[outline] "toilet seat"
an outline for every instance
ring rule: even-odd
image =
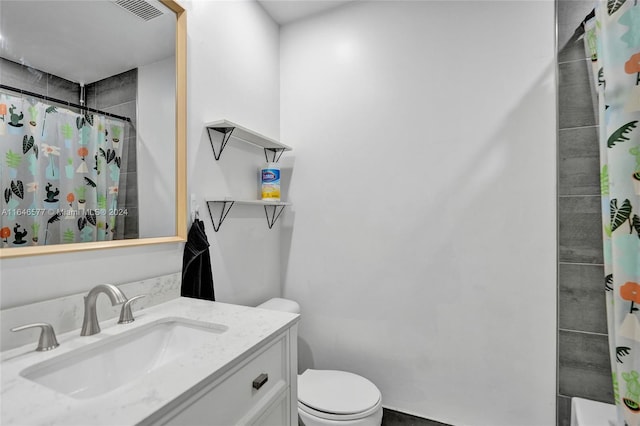
[[[329,413],[317,410],[310,407],[301,402],[298,402],[298,408],[306,413],[310,415],[321,419],[338,421],[355,420],[365,418],[373,414],[377,411],[381,409],[381,398],[373,407],[366,411],[360,413],[350,414],[337,414]]]
[[[381,393],[372,382],[365,378],[349,372],[332,370],[309,370],[298,376],[298,407],[305,412],[313,416],[329,420],[354,420],[367,417],[381,408]]]

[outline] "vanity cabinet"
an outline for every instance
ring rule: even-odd
[[[34,351],[34,342],[2,353],[0,384],[2,391],[0,425],[89,425],[98,426],[131,425],[229,426],[238,425],[297,426],[297,325],[299,314],[184,297],[179,297],[145,309],[131,324],[118,325],[116,317],[104,322],[100,336],[82,337],[78,329],[59,335],[60,346],[52,351]],[[74,302],[56,302],[51,312],[59,312],[83,301],[80,294]],[[39,303],[28,311],[43,310]]]
[[[177,426],[194,425],[229,426],[234,425],[253,425],[274,426],[297,425],[297,324],[265,342],[255,351],[237,362],[226,371],[220,372],[213,378],[208,378],[163,409],[161,415],[142,424],[173,425]],[[205,357],[201,362],[207,362]]]

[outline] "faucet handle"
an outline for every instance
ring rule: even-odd
[[[131,307],[132,302],[138,299],[145,297],[145,295],[137,295],[125,301],[122,306],[119,319],[118,324],[126,324],[134,321],[134,319]]]
[[[10,329],[12,332],[16,332],[32,328],[41,328],[41,331],[38,344],[36,351],[46,351],[54,349],[59,346],[53,327],[47,323],[34,323],[17,327]]]

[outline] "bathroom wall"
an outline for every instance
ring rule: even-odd
[[[31,67],[27,64],[20,64],[0,57],[0,84],[9,86],[45,95],[54,98],[74,103],[78,103],[80,94],[79,85],[76,83]]]
[[[125,162],[121,168],[120,183],[120,188],[125,188],[118,198],[118,208],[127,209],[127,216],[123,215],[117,218],[116,226],[117,230],[116,236],[120,239],[137,239],[139,234],[137,163],[137,127],[138,69],[136,68],[86,85],[85,89],[86,97],[86,105],[91,108],[122,116],[131,118],[131,125],[125,126],[125,134],[122,146],[127,150],[121,154]]]
[[[300,367],[345,369],[364,375],[380,386],[385,407],[450,424],[489,425],[549,425],[555,423],[556,291],[556,120],[554,62],[554,3],[549,1],[426,2],[356,2],[316,17],[281,27],[281,137],[295,148],[284,164],[295,162],[288,196],[294,205],[282,224],[284,295],[301,302]]]
[[[570,425],[570,398],[574,396],[613,403],[613,391],[608,348],[601,227],[598,132],[598,118],[592,102],[592,86],[588,72],[590,61],[585,53],[583,40],[574,36],[575,31],[594,6],[592,1],[558,0],[557,5],[558,35],[558,148],[559,152],[558,197],[558,275],[558,426]]]
[[[263,208],[259,206],[234,206],[218,232],[214,232],[206,203],[207,199],[230,196],[238,199],[258,199],[258,167],[264,164],[265,158],[262,149],[232,140],[224,150],[219,161],[214,160],[212,148],[204,127],[205,123],[226,119],[275,139],[279,139],[279,28],[259,5],[252,1],[226,2],[194,2],[188,3],[189,49],[189,98],[188,121],[189,143],[189,193],[195,194],[211,245],[210,249],[217,300],[253,305],[281,294],[280,261],[280,222],[270,230],[267,225]]]
[[[176,220],[175,209],[167,206],[173,206],[175,197],[175,178],[169,171],[175,170],[175,145],[172,138],[166,136],[175,134],[175,123],[170,120],[158,120],[158,116],[163,117],[175,117],[175,86],[162,83],[175,80],[175,56],[167,59],[139,67],[138,78],[138,148],[140,152],[137,167],[141,176],[154,176],[154,182],[145,182],[145,186],[138,192],[139,212],[141,217],[146,218],[140,224],[140,234],[146,237],[158,237],[167,235],[167,230],[174,229]],[[145,220],[152,216],[154,220]]]
[[[181,2],[188,11],[188,167],[189,191],[196,193],[200,204],[200,216],[205,222],[210,239],[216,294],[220,301],[252,304],[280,294],[280,280],[277,223],[273,230],[268,230],[263,210],[235,208],[218,234],[213,232],[203,196],[235,194],[255,198],[257,191],[257,166],[264,161],[263,152],[231,142],[219,163],[215,161],[203,127],[203,122],[227,118],[274,138],[279,137],[278,27],[255,2]],[[86,291],[98,283],[124,283],[180,271],[182,264],[182,244],[159,245],[0,260],[0,305],[2,309]]]

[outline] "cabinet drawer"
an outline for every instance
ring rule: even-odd
[[[280,395],[282,391],[288,387],[288,353],[286,336],[283,336],[269,346],[242,363],[229,374],[225,376],[213,386],[203,390],[179,409],[177,415],[171,417],[165,424],[174,425],[215,425],[226,426],[250,422],[256,417]]]

